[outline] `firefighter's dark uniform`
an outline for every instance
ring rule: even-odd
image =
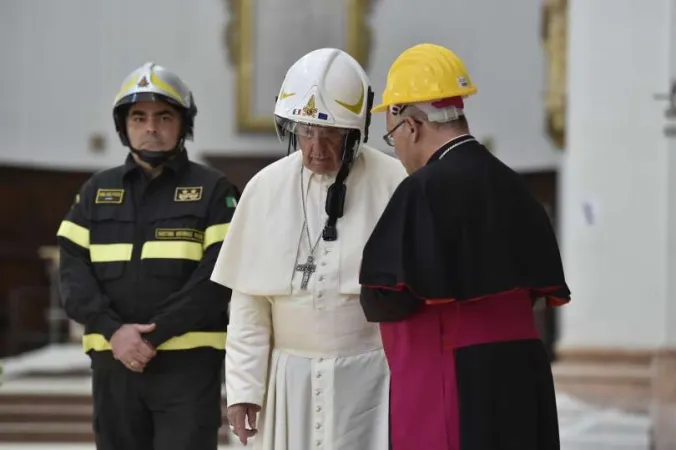
[[[60,289],[66,312],[70,318],[85,325],[84,349],[91,357],[93,372],[94,424],[98,449],[215,450],[221,420],[220,399],[229,291],[209,280],[239,195],[222,173],[189,161],[184,151],[168,162],[159,176],[150,180],[130,156],[124,165],[95,174],[83,187],[58,232],[61,263]],[[158,351],[142,373],[132,372],[113,357],[109,341],[120,325],[134,323],[143,324],[156,323],[156,329],[142,336]]]

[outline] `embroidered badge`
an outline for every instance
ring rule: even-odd
[[[155,230],[155,239],[160,240],[183,240],[192,241],[200,243],[204,243],[204,233],[198,230],[192,229],[177,229],[159,228]]]
[[[203,187],[180,187],[176,188],[175,196],[174,201],[179,202],[192,202],[201,200],[203,192]]]
[[[96,204],[122,204],[123,202],[125,189],[98,189],[95,201]]]

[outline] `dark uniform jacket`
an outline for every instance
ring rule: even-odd
[[[111,335],[124,323],[156,324],[155,330],[142,336],[159,351],[210,348],[223,354],[230,290],[210,281],[212,271],[240,194],[220,172],[188,160],[186,151],[166,163],[163,173],[151,180],[129,155],[124,165],[100,172],[85,183],[57,233],[60,250],[60,290],[67,316],[85,326],[83,345],[86,352],[109,352]]]

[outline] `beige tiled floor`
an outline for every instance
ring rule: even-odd
[[[648,450],[648,432],[650,425],[649,417],[645,415],[638,416],[610,410],[598,410],[562,394],[558,399],[559,417],[563,450]],[[47,348],[15,358],[3,361],[5,372],[4,382],[0,388],[1,394],[50,393],[62,393],[90,395],[91,389],[91,377],[74,377],[61,379],[43,378],[22,379],[21,375],[27,372],[48,368],[51,372],[65,371],[74,368],[87,368],[89,363],[78,346],[62,345]],[[43,444],[37,445],[0,443],[0,450],[96,450],[93,444]],[[229,446],[222,446],[221,450],[251,448],[252,446],[243,447],[239,443]]]
[[[95,450],[95,446],[87,444],[0,444],[0,450]],[[240,445],[241,446],[223,446],[219,447],[219,450],[229,450],[241,448],[251,448],[251,446],[244,447]]]

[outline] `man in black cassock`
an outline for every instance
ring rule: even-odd
[[[388,132],[383,139],[394,148],[409,175],[398,187],[365,247],[360,276],[362,287],[361,302],[368,320],[381,323],[381,333],[391,372],[391,444],[393,450],[427,449],[440,450],[559,450],[559,438],[555,393],[548,356],[537,332],[532,307],[539,298],[554,307],[570,302],[570,292],[565,281],[557,242],[545,209],[536,201],[519,175],[497,159],[471,135],[463,110],[464,98],[477,92],[462,61],[450,50],[433,44],[421,44],[404,51],[391,66],[382,103],[372,111],[387,111]]]

